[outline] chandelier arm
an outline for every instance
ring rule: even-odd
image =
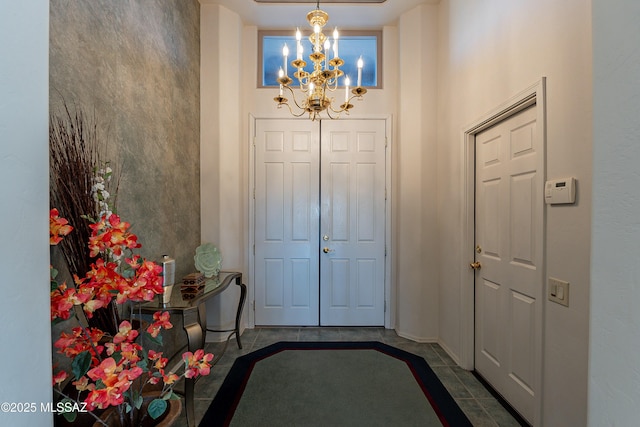
[[[338,111],[338,110],[333,109],[333,108],[330,104],[329,108],[326,109],[327,115],[330,119],[334,120],[339,118],[341,113],[343,110]],[[338,114],[336,116],[332,116],[331,111]]]
[[[290,91],[292,98],[293,102],[295,103],[296,107],[304,111],[303,112],[303,113],[306,112],[306,109],[298,103],[295,93],[291,87],[287,86],[284,86]],[[290,107],[289,107],[290,109],[292,108]],[[300,116],[295,116],[298,117]]]
[[[357,98],[359,100],[361,100],[363,97],[360,95],[354,95],[350,96],[347,102],[347,103],[351,103],[353,100]]]
[[[300,113],[294,113],[292,106],[287,102],[281,103],[279,105],[283,104],[287,106],[291,114],[295,117],[300,117],[306,113],[307,109],[300,105],[297,100],[295,94],[295,93],[292,88],[288,86],[283,86],[288,89],[291,95],[293,101],[296,106],[300,111]]]
[[[333,104],[331,103],[327,109],[328,115],[329,113],[329,111],[333,111],[333,112],[338,114],[338,118],[342,112],[347,111],[343,108],[337,109],[333,108]],[[329,116],[332,118],[334,117]]]
[[[334,92],[338,89],[338,82],[337,78],[336,78],[333,83],[332,85],[328,80],[326,86],[329,91]]]
[[[291,115],[297,118],[298,117],[300,117],[306,113],[306,111],[305,110],[301,110],[301,111],[299,114],[294,112],[292,108],[289,104],[288,102],[283,102],[281,103],[278,104],[279,109],[282,105],[288,106],[287,107],[289,110]]]
[[[301,91],[306,92],[308,89],[309,81],[308,77],[298,78],[300,89]]]

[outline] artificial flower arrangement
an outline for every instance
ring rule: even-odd
[[[132,254],[132,250],[141,247],[136,235],[129,231],[130,224],[121,220],[117,214],[108,212],[90,225],[91,233],[88,244],[91,256],[97,258],[83,278],[74,275],[75,287],[69,287],[64,283],[58,284],[55,278],[58,272],[51,266],[51,321],[57,323],[76,316],[77,307],[90,319],[96,310],[114,301],[122,311],[130,310],[129,320],[121,320],[116,335],[110,336],[98,328],[86,326],[81,321],[68,332],[62,331],[54,345],[60,353],[71,359],[71,373],[64,370],[52,373],[54,389],[62,398],[63,408],[72,408],[62,413],[68,421],[75,421],[79,407],[87,410],[99,423],[108,424],[92,411],[115,407],[121,426],[137,426],[146,416],[156,420],[166,411],[168,399],[180,399],[172,390],[178,379],[209,375],[213,355],[200,349],[194,353],[185,352],[182,356],[184,370],[180,375],[167,369],[168,360],[161,352],[145,348],[144,343],[162,345],[161,330],[172,328],[169,312],[156,312],[146,328],[134,328],[133,311],[130,302],[137,303],[151,300],[163,291],[162,266]],[[66,219],[60,217],[56,208],[50,211],[50,245],[56,245],[74,229]],[[147,385],[162,387],[159,396],[149,403],[144,414],[142,390]],[[62,385],[70,380],[74,392],[66,392]]]

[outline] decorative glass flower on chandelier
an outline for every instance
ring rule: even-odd
[[[308,72],[303,69],[307,64],[303,59],[302,34],[298,28],[296,32],[296,59],[291,62],[291,66],[296,70],[293,75],[297,79],[303,98],[299,103],[291,86],[294,81],[288,75],[288,68],[287,64],[289,53],[287,44],[283,47],[283,66],[279,69],[277,81],[280,85],[278,96],[274,98],[279,109],[285,104],[293,116],[300,117],[307,112],[312,120],[319,118],[321,112],[326,111],[328,118],[337,119],[343,111],[348,114],[353,105],[351,101],[356,97],[360,99],[368,91],[361,86],[363,63],[362,58],[358,59],[357,68],[358,72],[357,86],[350,91],[350,80],[348,76],[344,76],[343,83],[345,89],[344,96],[344,102],[337,108],[333,106],[334,98],[329,96],[338,89],[339,78],[345,74],[340,68],[345,62],[338,56],[338,46],[339,34],[337,28],[333,31],[333,58],[329,59],[331,47],[331,43],[328,37],[324,35],[322,31],[327,22],[329,17],[327,13],[319,9],[319,1],[315,9],[307,14],[307,20],[313,31],[309,37],[312,47],[312,52],[309,57],[313,64],[313,72]],[[292,99],[299,111],[295,112],[284,94],[285,89],[290,92]]]

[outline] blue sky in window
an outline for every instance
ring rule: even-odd
[[[339,40],[339,57],[346,62],[340,69],[351,79],[351,87],[355,87],[357,78],[357,59],[362,56],[364,64],[362,75],[362,86],[368,87],[377,86],[377,41],[375,36],[342,36]],[[278,86],[277,77],[279,68],[283,66],[282,49],[286,42],[289,49],[288,70],[289,77],[293,78],[294,71],[289,63],[296,58],[296,45],[295,34],[290,36],[277,36],[267,35],[263,36],[263,53],[262,74],[263,86]],[[314,67],[308,57],[312,47],[307,35],[303,35],[302,42],[304,51],[303,58],[307,63],[306,71],[310,73]],[[340,87],[344,85],[344,75],[339,82]],[[328,57],[333,58],[333,50]],[[329,38],[333,44],[333,37]]]

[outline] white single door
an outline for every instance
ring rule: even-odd
[[[476,261],[480,263],[475,279],[475,369],[529,422],[533,422],[535,396],[540,390],[536,380],[540,367],[535,346],[540,344],[542,323],[541,314],[543,279],[542,273],[543,249],[543,178],[540,163],[543,156],[542,139],[536,133],[536,106],[534,105],[476,135]]]
[[[257,325],[317,325],[319,316],[319,257],[318,246],[319,224],[319,127],[317,122],[298,120],[257,120],[255,144],[255,321]]]
[[[379,326],[384,324],[385,224],[385,122],[381,120],[340,120],[322,122],[321,143],[321,251],[320,258],[321,286],[321,326]]]
[[[346,120],[313,122],[306,120],[263,120],[256,120],[255,155],[255,254],[254,259],[255,325],[341,325],[384,326],[385,261],[385,120]]]

